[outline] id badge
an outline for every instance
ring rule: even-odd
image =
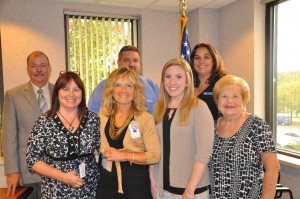
[[[76,161],[78,160],[74,161],[75,169],[75,170],[79,172],[79,176],[80,178],[84,178],[86,175],[85,168],[85,164],[84,162]]]
[[[129,127],[131,135],[131,139],[132,137],[133,139],[141,137],[140,132],[138,127],[138,123],[134,120],[130,123]]]
[[[86,176],[85,167],[85,163],[83,162],[82,161],[79,165],[79,176],[80,178],[84,178]]]

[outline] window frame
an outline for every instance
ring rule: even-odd
[[[122,19],[127,21],[126,22],[130,21],[131,27],[132,28],[130,33],[130,40],[127,41],[130,43],[126,43],[123,45],[131,45],[135,46],[139,49],[139,29],[140,17],[136,16],[120,15],[106,14],[94,13],[90,13],[77,11],[73,11],[65,10],[64,13],[65,38],[65,46],[66,66],[66,70],[78,70],[78,71],[82,79],[85,84],[85,88],[87,100],[85,101],[88,103],[91,93],[98,84],[109,75],[109,71],[107,71],[106,76],[104,76],[99,82],[95,81],[93,82],[97,84],[95,85],[89,83],[91,82],[87,82],[86,78],[87,74],[81,74],[80,69],[81,68],[74,69],[71,65],[70,45],[69,28],[69,19],[75,17],[75,18],[79,18],[80,17],[81,19],[88,18],[88,20],[98,18],[98,20],[104,19],[105,21],[109,21],[109,18],[113,23],[116,19],[119,23]],[[115,60],[114,64],[108,64],[107,66],[113,67],[113,68],[117,67],[117,60]],[[120,48],[121,50],[120,44],[122,43],[117,43],[120,45],[116,47],[119,48],[116,53],[112,55],[118,55]],[[95,76],[98,73],[94,73]],[[112,48],[114,47],[112,44]],[[105,67],[108,68],[110,67]]]
[[[276,144],[277,142],[277,122],[276,124],[277,116],[277,108],[276,104],[277,92],[277,59],[276,61],[277,55],[277,42],[276,42],[278,31],[278,23],[277,25],[278,17],[278,8],[277,6],[281,3],[288,1],[289,0],[275,0],[266,4],[266,21],[265,27],[266,27],[265,31],[266,45],[265,49],[266,53],[266,69],[265,78],[266,90],[265,107],[266,113],[265,118],[271,127],[273,131],[273,137]],[[284,155],[300,159],[300,154],[296,153],[276,147],[278,153]]]

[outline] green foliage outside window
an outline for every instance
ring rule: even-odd
[[[290,117],[292,118],[296,118],[299,116],[300,110],[300,71],[293,71],[289,72],[281,72],[277,74],[277,113],[281,113],[286,114]]]
[[[68,41],[68,70],[80,72],[79,73],[85,85],[87,101],[93,90],[103,79],[107,78],[111,71],[117,68],[117,62],[119,50],[125,45],[136,45],[135,39],[138,35],[134,31],[136,26],[137,20],[135,19],[113,18],[101,17],[71,16],[67,15],[68,25],[67,33]]]

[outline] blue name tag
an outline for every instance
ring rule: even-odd
[[[213,95],[213,92],[204,92],[203,95]]]

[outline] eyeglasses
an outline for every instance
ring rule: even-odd
[[[80,77],[80,73],[76,71],[70,71],[64,70],[66,71],[60,71],[59,76],[60,76],[65,73],[68,72],[70,72],[78,74]]]
[[[29,68],[33,70],[37,70],[39,68],[43,69],[41,70],[46,70],[44,69],[48,68],[49,65],[43,64],[39,65],[32,65],[28,66]]]

